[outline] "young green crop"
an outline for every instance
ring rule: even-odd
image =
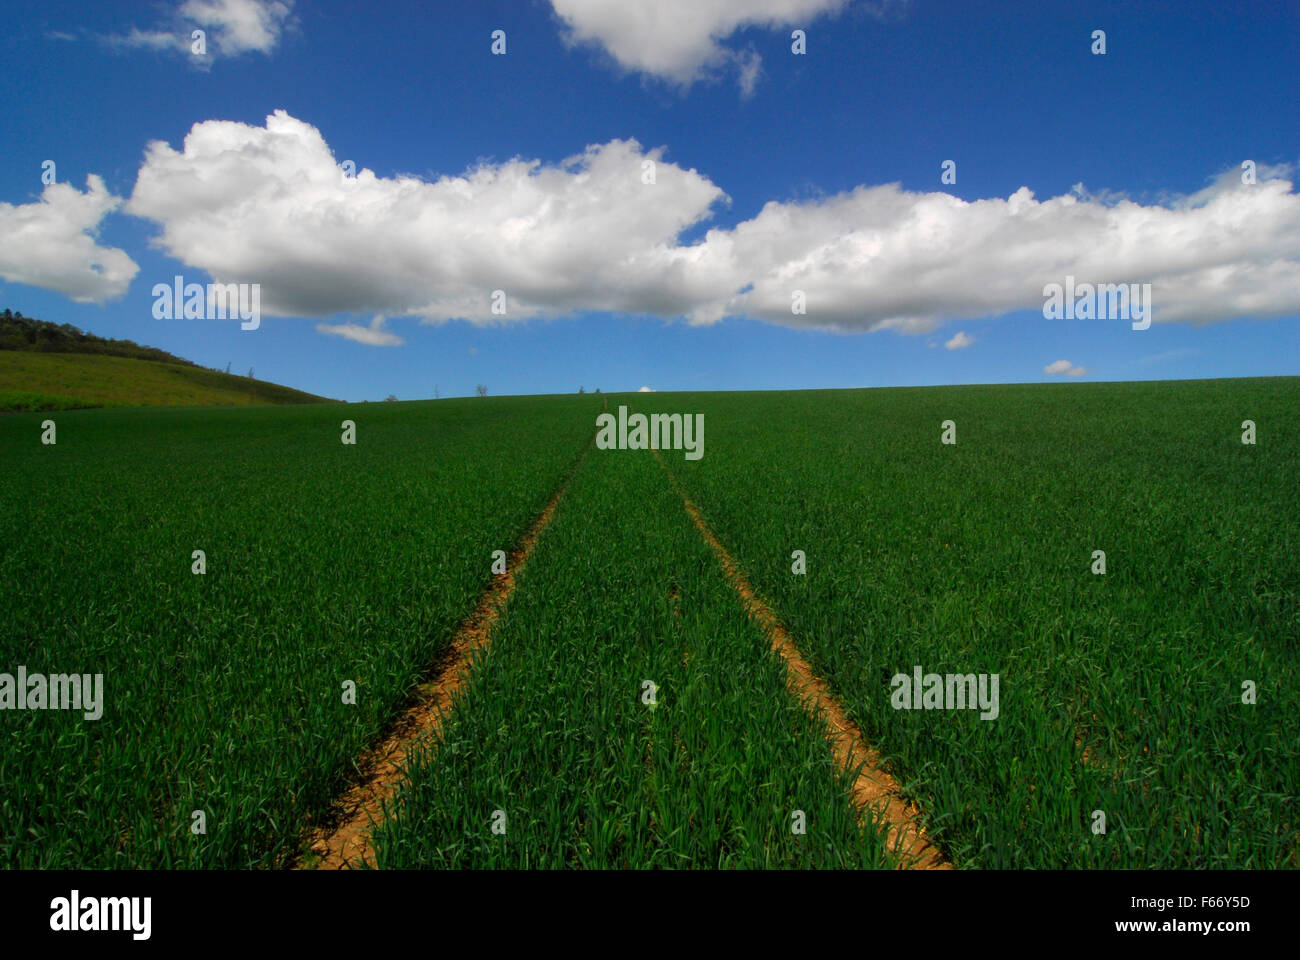
[[[326,405],[287,408],[108,410],[57,413],[57,444],[40,444],[42,414],[0,418],[0,445],[6,476],[0,491],[0,671],[103,673],[106,705],[99,721],[62,711],[0,711],[0,863],[12,867],[236,867],[271,864],[298,849],[303,823],[322,814],[351,774],[355,757],[382,731],[490,580],[491,552],[511,549],[585,446],[598,399],[475,399],[423,404]],[[356,421],[357,444],[341,444],[343,419]],[[206,574],[192,574],[193,550],[206,552]],[[356,705],[343,703],[343,682],[356,682]],[[191,832],[196,809],[206,816],[206,833]]]
[[[1300,514],[1294,493],[1300,380],[1270,380],[904,389],[771,394],[651,395],[643,407],[705,412],[710,447],[704,459],[672,466],[751,582],[786,621],[799,644],[925,809],[941,843],[958,864],[994,867],[1296,867],[1300,840],[1300,746],[1293,721],[1300,711]],[[1001,716],[988,722],[969,710],[896,710],[891,703],[891,678],[921,665],[926,673],[1000,674]],[[791,552],[807,551],[807,575],[792,575]],[[944,420],[956,421],[956,445],[940,443]],[[1241,443],[1246,419],[1257,424],[1257,444]],[[1096,549],[1106,551],[1106,574],[1092,573]],[[1256,685],[1257,703],[1242,703],[1247,681]]]
[[[876,829],[859,827],[847,789],[838,778],[821,729],[786,692],[783,663],[751,622],[651,453],[592,449],[556,510],[432,759],[417,764],[376,839],[380,867],[594,868],[875,867],[892,863]],[[796,811],[801,811],[807,832],[795,833]]]
[[[704,458],[664,457],[746,575],[924,810],[931,835],[960,867],[1296,867],[1300,755],[1293,722],[1300,704],[1300,526],[1294,494],[1300,380],[1276,380],[609,397],[643,412],[704,413],[707,426]],[[600,398],[569,397],[255,409],[73,411],[0,417],[0,671],[104,673],[104,718],[59,711],[0,711],[0,864],[26,867],[269,866],[300,850],[304,827],[321,817],[490,581],[491,551],[512,549],[591,438]],[[537,547],[436,757],[420,766],[378,839],[381,866],[878,866],[890,863],[876,830],[859,828],[820,731],[784,690],[783,666],[746,614],[649,451],[590,451]],[[996,721],[969,710],[894,710],[890,680],[919,664],[926,673],[999,674],[1001,701]],[[339,443],[342,419],[357,421],[357,446]],[[45,418],[57,420],[57,445],[39,442]],[[942,421],[955,420],[957,445],[940,444]],[[807,575],[791,573],[793,550],[806,551]],[[207,574],[191,574],[193,550],[206,551]],[[343,681],[357,683],[357,705],[342,703]],[[1257,443],[1240,443],[1245,419],[1257,424]],[[191,833],[193,811],[206,813],[206,834]],[[791,833],[794,811],[806,814],[807,834]],[[647,680],[657,685],[655,710],[642,701]],[[1106,574],[1093,574],[1095,550],[1106,551]]]

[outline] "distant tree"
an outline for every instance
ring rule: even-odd
[[[487,394],[487,386],[481,384],[476,386],[476,392],[479,397],[485,397]]]
[[[228,362],[225,372],[226,374],[230,374],[231,368],[231,364],[232,363]]]
[[[580,386],[578,393],[580,394],[584,394],[585,390],[583,386]]]
[[[598,394],[600,393],[600,389],[598,388],[597,388],[593,391]]]
[[[391,394],[386,397],[386,402],[393,402],[397,401],[397,397]]]
[[[247,375],[250,380],[254,377],[254,368],[250,367],[250,369],[248,375]]]

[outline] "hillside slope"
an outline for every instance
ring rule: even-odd
[[[272,383],[211,370],[163,351],[126,340],[104,339],[67,324],[58,325],[6,310],[0,313],[0,412],[53,410],[108,406],[227,405],[322,403],[328,399]]]
[[[69,409],[81,407],[130,406],[287,404],[325,402],[323,398],[276,384],[192,366],[105,355],[0,351],[0,411]]]

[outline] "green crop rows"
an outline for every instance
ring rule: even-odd
[[[1026,386],[654,397],[638,407],[702,410],[709,425],[709,453],[698,462],[673,461],[673,470],[758,591],[779,611],[798,643],[929,815],[930,827],[956,864],[990,867],[1296,867],[1300,853],[1300,563],[1300,512],[1296,498],[1300,380],[1273,379],[1171,383]],[[983,722],[974,711],[894,710],[889,679],[918,665],[928,672],[1001,674],[998,719]],[[1243,445],[1241,423],[1250,418],[1259,430],[1257,445]],[[808,574],[791,575],[791,552],[807,553]],[[956,445],[939,443],[944,420],[956,422]],[[1091,573],[1093,550],[1106,552],[1107,574]],[[1242,704],[1244,680],[1257,685],[1257,703]],[[1106,834],[1091,831],[1097,810],[1106,814]]]
[[[388,729],[490,581],[491,551],[512,550],[566,476],[569,483],[445,728],[439,750],[414,765],[374,838],[380,867],[882,867],[894,863],[872,818],[860,824],[819,726],[786,692],[783,664],[745,610],[650,452],[589,448],[601,398],[587,396],[276,408],[70,411],[0,417],[0,671],[104,673],[106,707],[96,722],[70,711],[0,711],[0,865],[12,867],[271,867],[302,851],[306,831],[355,776],[355,759]],[[957,867],[1294,867],[1300,864],[1300,557],[1298,500],[1300,380],[1289,379],[611,397],[642,412],[703,413],[708,428],[702,460],[665,450],[664,463],[923,812],[930,833]],[[890,678],[913,671],[1000,676],[1000,711],[895,709]],[[39,443],[45,417],[58,421],[57,445]],[[357,421],[357,445],[340,444],[341,420]],[[957,444],[940,443],[942,421],[955,421]],[[194,549],[206,551],[207,574],[190,572]],[[1258,443],[1241,444],[1245,419],[1257,423]],[[791,573],[794,550],[806,552],[807,574]],[[193,811],[206,813],[206,833],[191,831]],[[356,682],[356,705],[342,702],[345,681]]]
[[[850,799],[835,777],[830,752],[809,717],[785,692],[784,664],[752,626],[661,469],[649,455],[621,455],[593,450],[524,571],[468,696],[456,712],[433,762],[418,766],[377,841],[380,866],[564,867],[670,867],[877,866],[888,862],[878,832],[858,829]],[[795,811],[802,811],[808,833],[793,833]],[[503,834],[491,831],[497,810],[505,815]],[[655,705],[645,702],[653,683]]]
[[[385,727],[491,578],[491,552],[512,548],[584,448],[598,399],[478,400],[436,403],[234,409],[106,410],[58,414],[56,445],[39,444],[41,414],[0,418],[4,481],[0,489],[0,671],[103,673],[106,705],[102,719],[86,722],[78,711],[0,712],[0,864],[22,866],[263,866],[297,850],[303,819],[322,814],[351,773],[354,759]],[[357,423],[356,445],[344,446],[340,424],[345,417]],[[207,574],[192,574],[192,550],[206,551]],[[356,706],[342,703],[345,680],[357,684]],[[195,809],[206,814],[206,834],[191,833]]]

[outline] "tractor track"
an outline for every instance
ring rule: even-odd
[[[950,864],[928,838],[920,820],[920,811],[904,799],[898,783],[884,767],[879,753],[871,747],[860,729],[849,717],[824,680],[817,676],[790,634],[770,607],[759,598],[656,449],[653,453],[683,501],[685,509],[717,557],[728,580],[739,595],[750,618],[765,632],[773,648],[785,661],[787,686],[791,695],[826,726],[827,739],[841,773],[853,777],[852,794],[860,818],[873,810],[887,827],[888,847],[899,859],[899,866],[914,869],[952,869]]]
[[[518,577],[595,440],[594,434],[534,522],[508,557],[505,574],[496,575],[480,597],[475,609],[461,624],[448,647],[433,665],[433,677],[417,688],[414,702],[392,725],[380,743],[362,755],[357,765],[361,777],[335,802],[329,819],[309,833],[310,856],[298,857],[292,869],[346,870],[354,865],[377,866],[371,833],[385,819],[385,810],[395,798],[412,760],[432,756],[459,691],[470,685],[473,672],[490,643],[493,630],[515,588]]]

